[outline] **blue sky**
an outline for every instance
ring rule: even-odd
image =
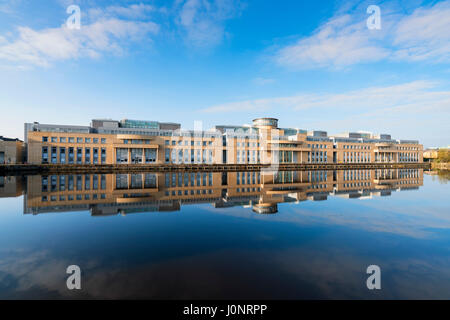
[[[195,121],[201,120],[205,129],[217,124],[248,124],[254,117],[267,116],[280,118],[280,126],[327,130],[330,134],[358,130],[392,134],[394,138],[420,140],[426,147],[449,145],[450,77],[450,1],[271,1],[201,0],[145,1],[44,0],[0,0],[0,135],[23,138],[23,122],[55,123],[87,125],[92,118],[125,118],[180,122],[184,128],[193,128]],[[68,29],[66,8],[73,3],[81,8],[81,26],[79,30]],[[366,25],[368,5],[378,5],[381,11],[381,29],[370,30]]]

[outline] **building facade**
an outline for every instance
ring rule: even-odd
[[[330,136],[324,131],[309,131],[293,128],[279,128],[277,118],[261,118],[253,120],[252,126],[216,126],[210,130],[182,130],[180,124],[125,119],[120,121],[96,119],[91,121],[91,126],[50,125],[35,123],[25,124],[25,142],[27,149],[27,162],[33,164],[163,164],[167,163],[184,164],[247,164],[312,163],[423,163],[423,147],[418,141],[393,139],[387,134],[376,135],[368,133],[349,133]]]
[[[0,164],[14,164],[23,163],[25,154],[25,147],[24,142],[18,139],[6,138],[0,135]]]

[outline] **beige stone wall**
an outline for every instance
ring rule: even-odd
[[[116,164],[116,154],[118,149],[127,149],[128,154],[127,161],[131,161],[131,149],[152,149],[157,150],[157,164],[166,163],[166,151],[168,149],[169,163],[191,163],[191,151],[194,150],[194,163],[222,163],[224,150],[226,150],[228,164],[261,163],[272,163],[276,153],[280,163],[286,162],[301,163],[333,163],[334,154],[337,163],[362,163],[387,162],[400,162],[400,155],[409,156],[415,155],[418,163],[423,162],[423,146],[411,144],[357,143],[338,142],[334,148],[333,142],[315,141],[307,141],[305,134],[298,134],[295,141],[283,139],[274,141],[273,133],[283,136],[283,130],[266,128],[260,129],[261,139],[229,137],[225,148],[221,137],[217,138],[211,137],[170,137],[139,135],[129,135],[119,134],[115,135],[37,132],[28,132],[28,163],[35,164],[42,164],[42,147],[46,146],[48,150],[48,162],[51,163],[51,148],[56,148],[57,154],[56,162],[60,163],[60,148],[66,148],[66,163],[69,162],[69,148],[74,148],[75,154],[78,147],[82,150],[82,163],[86,163],[85,158],[86,148],[91,150],[90,164],[94,163],[93,149],[97,147],[99,154],[98,163],[101,163],[101,148],[106,150],[106,159],[105,164]],[[141,140],[141,144],[132,142]],[[198,152],[200,152],[200,161],[198,161]],[[352,153],[353,161],[349,160]],[[100,142],[105,138],[105,143]],[[79,138],[83,142],[78,142]],[[90,142],[85,141],[90,138]],[[408,162],[404,158],[403,162]]]
[[[16,164],[23,163],[24,155],[24,143],[21,141],[0,141],[0,152],[3,153],[4,157],[4,163],[7,164]]]

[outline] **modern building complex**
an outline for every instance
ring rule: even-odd
[[[199,164],[244,164],[307,163],[423,163],[423,146],[414,140],[394,140],[389,134],[349,133],[329,136],[326,131],[309,131],[293,128],[279,128],[277,118],[258,118],[250,126],[216,126],[210,130],[183,130],[179,124],[152,121],[124,120],[118,121],[97,119],[92,121],[90,126],[51,125],[36,123],[25,123],[25,144],[27,151],[26,163],[34,164],[163,164],[167,163],[184,164],[188,163]]]

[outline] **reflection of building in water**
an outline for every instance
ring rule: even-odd
[[[23,178],[21,177],[9,176],[0,176],[0,198],[5,197],[17,197],[22,195],[23,193]]]
[[[258,213],[276,213],[278,203],[290,202],[326,200],[329,195],[353,198],[360,198],[389,195],[393,191],[408,189],[416,189],[423,184],[423,169],[388,169],[382,170],[309,171],[251,172],[189,172],[118,174],[89,174],[34,176],[29,176],[27,182],[27,192],[24,213],[35,213],[90,210],[93,216],[155,211],[178,211],[181,205],[205,203],[213,203],[216,208],[223,208],[237,206],[248,206]]]

